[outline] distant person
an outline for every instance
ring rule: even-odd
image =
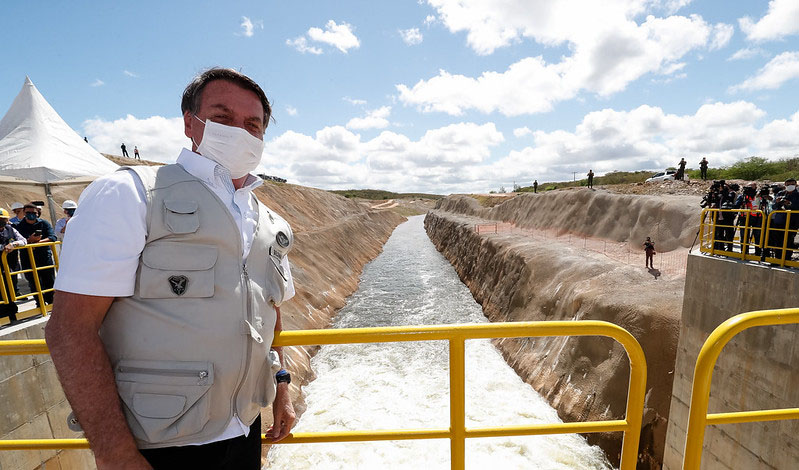
[[[88,142],[88,141],[87,137],[84,136],[83,139],[87,144]]]
[[[72,200],[65,200],[61,208],[65,211],[66,217],[60,219],[56,222],[55,231],[55,235],[57,236],[58,240],[63,241],[67,224],[73,215],[78,206],[76,202]]]
[[[534,180],[533,185],[534,193],[537,193],[538,184],[537,180]]]
[[[18,232],[25,237],[28,244],[57,241],[53,228],[46,220],[39,218],[36,205],[26,203],[24,207],[25,219],[17,227]],[[52,249],[48,246],[33,248],[34,261],[37,267],[53,265]],[[55,272],[53,268],[37,270],[40,284],[42,290],[50,289],[54,286]],[[21,253],[21,269],[31,269],[32,265],[28,253]],[[26,272],[25,276],[32,290],[36,290],[33,272]],[[52,303],[53,297],[53,291],[43,294],[45,303]],[[36,301],[38,306],[39,301],[37,296]]]
[[[5,210],[0,208],[0,249],[7,253],[7,261],[10,271],[20,271],[19,256],[10,256],[18,254],[12,251],[14,248],[26,245],[26,240],[9,222],[9,213]],[[11,299],[11,293],[5,280],[4,266],[0,262],[0,272],[3,276],[3,281],[9,301],[9,304],[0,304],[0,317],[5,316],[9,317],[10,322],[14,324],[17,320],[16,315],[18,311],[18,307]],[[12,277],[13,288],[16,294],[17,289],[16,275]]]
[[[129,155],[127,151],[126,145],[123,142],[121,145],[122,156],[125,157],[129,158]]]
[[[684,158],[681,158],[681,160],[678,165],[678,170],[675,176],[676,181],[677,180],[684,180],[684,176],[685,172],[686,162]]]
[[[19,202],[13,202],[10,207],[12,212],[15,214],[9,221],[10,224],[15,225],[19,223],[24,217],[23,209],[24,205]]]
[[[790,178],[785,181],[785,189],[776,194],[772,208],[773,211],[789,211],[772,214],[771,224],[771,228],[769,236],[769,245],[780,248],[774,250],[774,258],[782,258],[782,252],[781,248],[784,244],[786,248],[785,253],[785,260],[791,260],[793,251],[796,247],[795,238],[797,234],[796,230],[799,229],[799,191],[797,191],[797,182],[795,178]],[[790,215],[790,220],[788,221],[788,215]],[[786,225],[788,229],[786,236]]]
[[[134,146],[134,159],[138,159],[140,160],[139,150],[138,150],[137,146]]]
[[[593,188],[593,182],[594,174],[592,170],[593,169],[590,169],[587,175],[588,183],[587,182],[588,188]]]
[[[703,180],[707,180],[708,160],[704,157],[703,157],[699,164],[700,168],[701,178]]]
[[[655,243],[648,236],[643,244],[645,253],[645,266],[650,269],[654,269],[653,262],[653,256],[656,254],[655,249]]]

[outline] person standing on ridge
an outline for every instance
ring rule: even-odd
[[[588,188],[593,188],[593,182],[594,174],[591,168],[587,174],[588,183],[587,181],[587,184]]]
[[[537,192],[538,183],[537,180],[534,180],[533,185],[534,193],[538,193]]]
[[[655,249],[655,243],[651,241],[651,237],[647,237],[645,242],[643,243],[645,254],[645,266],[650,269],[654,269],[653,262],[653,256],[656,254]]]
[[[684,158],[681,158],[681,160],[678,165],[678,169],[676,174],[675,177],[676,180],[684,180],[684,176],[685,172],[686,162]]]
[[[139,151],[137,147],[138,146],[134,146],[134,159],[136,159],[140,160]]]
[[[129,153],[128,155],[127,149],[124,143],[122,143],[120,148],[121,148],[123,158],[124,157],[129,158]]]
[[[707,180],[708,160],[704,157],[703,157],[699,164],[700,168],[700,173],[702,181],[703,180]]]
[[[124,167],[93,182],[82,195],[62,249],[54,309],[45,331],[47,344],[66,395],[94,453],[97,469],[164,469],[191,468],[237,470],[261,470],[261,409],[271,404],[274,424],[266,433],[273,443],[287,437],[296,417],[289,395],[290,374],[281,367],[282,351],[272,345],[274,334],[282,330],[279,306],[295,294],[287,254],[293,246],[293,232],[284,219],[258,201],[252,191],[264,182],[252,173],[262,160],[264,134],[271,116],[271,106],[259,84],[233,69],[212,68],[195,77],[184,91],[181,106],[185,134],[192,141],[192,151],[184,148],[173,165]]]

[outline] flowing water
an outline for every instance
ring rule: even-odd
[[[446,341],[323,346],[311,362],[317,378],[303,389],[307,409],[294,427],[295,432],[421,428],[449,428],[448,348]],[[417,216],[397,227],[379,256],[365,267],[358,291],[351,296],[334,323],[335,328],[487,322],[481,309],[449,263],[433,246],[423,229],[423,216]],[[466,427],[486,427],[559,422],[556,411],[528,385],[523,383],[488,340],[466,341]],[[449,469],[449,439],[433,440],[319,444],[290,444],[273,446],[268,457],[270,469],[423,469],[428,470]],[[466,468],[565,470],[610,468],[599,448],[589,445],[578,434],[522,437],[466,439]]]

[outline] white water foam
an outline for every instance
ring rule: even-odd
[[[311,362],[317,378],[303,389],[307,409],[295,427],[294,432],[395,429],[449,428],[449,389],[447,342],[410,342],[404,343],[324,346]],[[449,264],[435,249],[427,238],[422,225],[422,217],[416,217],[398,227],[387,243],[382,254],[365,268],[359,289],[339,315],[334,327],[350,327],[487,322],[481,310]],[[555,411],[507,365],[499,353],[488,340],[473,340],[466,343],[466,422],[468,427],[485,427],[560,422]],[[450,469],[449,439],[430,440],[319,444],[290,444],[273,446],[268,458],[269,469]],[[579,435],[551,435],[546,436],[470,439],[466,440],[466,468],[565,470],[610,468],[600,448],[588,445]]]

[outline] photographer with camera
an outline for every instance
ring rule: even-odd
[[[740,233],[741,251],[744,255],[748,254],[748,245],[754,240],[756,245],[759,239],[753,236],[754,229],[762,226],[762,216],[756,212],[751,212],[755,205],[755,199],[757,195],[757,184],[753,182],[743,188],[742,192],[737,198],[734,205],[736,209],[747,209],[750,211],[742,211],[738,213],[737,223]],[[759,255],[758,250],[756,246],[756,254]]]
[[[781,212],[774,214],[771,223],[771,229],[769,235],[769,246],[782,247],[784,241],[786,247],[785,260],[790,260],[792,256],[795,245],[796,230],[799,229],[799,193],[796,189],[796,179],[790,178],[785,181],[785,189],[776,194],[773,206],[773,211],[791,211],[792,213]],[[774,258],[782,258],[782,252],[781,247],[774,249]],[[786,221],[787,223],[788,232],[786,234]],[[787,242],[784,240],[787,236]]]

